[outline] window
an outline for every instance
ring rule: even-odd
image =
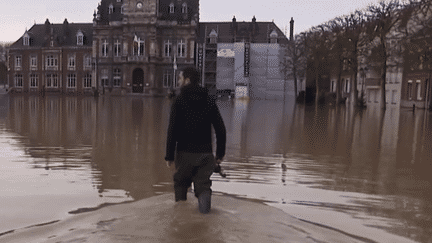
[[[36,74],[31,74],[30,77],[30,87],[32,87],[33,88],[38,87],[38,75]]]
[[[101,80],[101,86],[103,86],[108,87],[109,85],[109,79],[107,77],[103,77]]]
[[[48,55],[46,59],[47,60],[46,65],[48,67],[57,67],[58,65],[58,60],[56,56],[52,55]]]
[[[182,5],[182,13],[187,13],[187,5],[188,4],[184,3]]]
[[[164,47],[164,55],[165,57],[169,57],[171,56],[172,48],[172,44],[168,39],[166,42],[165,40]]]
[[[23,45],[25,46],[29,46],[30,44],[30,38],[28,34],[26,33],[23,37]]]
[[[121,14],[124,14],[125,10],[125,6],[123,4],[121,7]]]
[[[92,60],[90,56],[85,56],[84,59],[84,67],[86,68],[90,68],[92,64],[91,62]]]
[[[172,74],[171,70],[165,70],[163,76],[163,86],[166,88],[171,88],[172,86]]]
[[[15,87],[23,87],[23,78],[22,74],[16,74],[14,78],[15,83]]]
[[[392,104],[396,104],[397,92],[397,90],[392,90]]]
[[[330,92],[336,92],[336,82],[337,81],[333,80],[331,82],[331,87]]]
[[[51,40],[50,43],[50,47],[53,47],[54,45],[54,41]]]
[[[116,40],[114,44],[114,55],[117,57],[121,55],[121,44],[119,40]]]
[[[172,2],[169,6],[169,11],[170,13],[174,13],[175,12],[175,8],[173,3]]]
[[[110,4],[109,7],[109,12],[108,10],[109,14],[112,14],[114,10],[114,8],[112,4]]]
[[[22,66],[22,56],[16,56],[15,61],[15,67],[17,68],[21,68]]]
[[[178,50],[177,55],[179,57],[186,57],[186,44],[184,40],[180,40],[180,42],[178,42],[177,47]]]
[[[30,67],[32,68],[36,68],[37,66],[37,56],[31,56],[30,59]]]
[[[68,74],[67,77],[67,87],[70,88],[75,88],[76,86],[76,74]]]
[[[69,56],[68,61],[68,69],[73,70],[75,70],[75,56]]]
[[[135,35],[133,46],[133,55],[139,56],[143,56],[144,54],[144,40],[141,40],[141,38],[136,36]]]
[[[82,32],[80,30],[77,35],[77,45],[78,45],[82,46],[84,43],[84,36]]]
[[[113,86],[116,87],[120,87],[121,85],[121,70],[119,68],[115,68],[113,71]]]
[[[103,69],[102,72],[101,82],[101,86],[109,86],[108,71],[107,69]]]
[[[270,43],[277,43],[278,35],[279,34],[275,31],[277,30],[273,30],[270,35]]]
[[[103,57],[107,57],[108,55],[108,44],[107,40],[104,40],[103,44],[102,42],[102,55]]]
[[[46,77],[46,87],[49,88],[54,88],[58,87],[58,75],[56,74],[47,74]]]
[[[344,85],[345,89],[345,93],[350,93],[350,84],[349,79],[346,79],[345,82],[345,87]]]
[[[417,99],[418,100],[422,100],[421,85],[421,80],[417,80],[416,83]]]
[[[92,75],[89,73],[88,73],[84,76],[83,81],[84,88],[91,88]]]
[[[408,83],[407,92],[407,96],[410,101],[412,98],[412,87],[413,89],[412,84],[412,80],[409,80]]]

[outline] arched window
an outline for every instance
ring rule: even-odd
[[[169,11],[170,13],[174,13],[175,11],[174,3],[171,3],[169,6]]]
[[[187,3],[184,2],[182,5],[182,13],[187,13]]]
[[[114,10],[114,8],[112,4],[110,4],[109,7],[109,14],[112,14]]]
[[[277,43],[278,35],[276,31],[277,30],[273,30],[270,35],[270,43]]]
[[[218,35],[216,31],[213,29],[212,30],[209,35],[210,40],[210,44],[216,44],[217,42]]]

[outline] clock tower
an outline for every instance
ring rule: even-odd
[[[157,19],[157,0],[123,0],[126,7],[124,12],[123,21],[124,24],[147,24],[156,23]]]
[[[166,95],[176,88],[178,69],[188,66],[194,65],[196,36],[198,23],[199,0],[102,0],[95,15],[93,33],[93,58],[95,65],[94,76],[100,94],[110,93],[116,95],[123,95],[129,93],[141,93],[145,95]]]

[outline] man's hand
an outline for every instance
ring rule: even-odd
[[[216,159],[216,164],[219,164],[217,165],[221,164],[222,160],[223,162],[223,158],[219,159]]]
[[[167,167],[170,168],[171,168],[171,167],[174,163],[174,161],[166,161]]]

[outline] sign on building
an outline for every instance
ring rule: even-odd
[[[250,43],[245,43],[244,56],[244,77],[249,77],[250,71]]]

